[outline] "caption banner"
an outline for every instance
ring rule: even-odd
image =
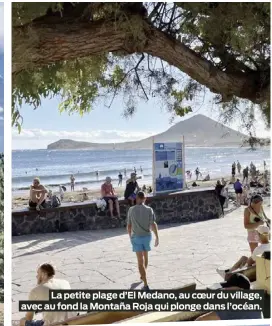
[[[186,292],[166,290],[154,290],[149,292],[145,292],[134,290],[116,290],[112,291],[108,290],[50,290],[49,295],[49,301],[19,301],[19,311],[79,311],[83,312],[100,311],[142,311],[146,312],[163,311],[190,311],[194,312],[199,311],[223,311],[227,310],[234,311],[262,311],[264,304],[264,292],[255,290],[251,291],[214,291],[208,290],[205,291],[197,290],[193,292]]]

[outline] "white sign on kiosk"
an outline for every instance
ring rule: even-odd
[[[153,138],[153,191],[155,195],[157,194],[170,193],[180,191],[184,189],[185,181],[185,175],[184,152],[184,137],[182,141],[164,142],[159,139]]]

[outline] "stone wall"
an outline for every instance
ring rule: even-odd
[[[125,200],[120,200],[120,210],[123,221],[115,220],[111,219],[108,211],[104,212],[100,212],[96,209],[96,205],[92,203],[72,204],[64,204],[60,207],[52,209],[45,209],[39,212],[32,210],[25,209],[21,210],[16,210],[12,212],[12,232],[13,236],[27,234],[73,231],[82,230],[92,230],[124,227],[128,206]],[[219,218],[221,214],[221,210],[219,202],[214,190],[208,190],[198,189],[167,195],[148,197],[146,203],[154,209],[158,224],[175,223],[182,223],[202,221],[215,218]]]

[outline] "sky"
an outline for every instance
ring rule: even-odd
[[[103,105],[99,105],[92,111],[82,117],[76,114],[70,116],[66,113],[59,114],[58,107],[61,100],[56,98],[52,99],[44,99],[41,106],[35,110],[30,106],[24,105],[21,110],[23,121],[22,130],[19,135],[17,129],[13,129],[13,149],[44,149],[49,144],[60,139],[69,139],[81,141],[96,142],[116,142],[139,140],[164,131],[172,126],[170,121],[171,115],[167,112],[161,110],[158,104],[152,98],[147,102],[143,101],[139,102],[135,115],[128,119],[123,117],[122,114],[124,109],[122,97],[117,97],[110,109]],[[195,103],[194,109],[194,113],[186,116],[185,120],[195,114],[203,114],[212,118],[218,121],[218,108],[207,98],[206,102]],[[269,132],[264,130],[264,124],[259,122],[257,128],[259,137],[269,136]],[[238,123],[228,126],[241,131]],[[175,123],[184,119],[177,118],[171,123]]]
[[[4,46],[4,7],[3,2],[0,2],[0,49],[3,50]]]
[[[121,115],[124,111],[123,97],[121,96],[115,98],[111,108],[107,108],[104,104],[100,103],[95,106],[93,111],[81,117],[76,114],[70,116],[66,113],[59,114],[58,108],[61,98],[43,99],[40,107],[35,110],[29,106],[23,105],[20,112],[23,117],[22,132],[19,134],[17,129],[12,129],[12,143],[13,149],[45,149],[47,145],[60,139],[70,139],[80,141],[103,143],[109,142],[113,143],[139,140],[165,131],[172,126],[171,121],[171,113],[161,110],[161,106],[156,99],[151,96],[148,102],[143,100],[139,100],[136,113],[131,118],[125,118]],[[219,113],[219,107],[212,102],[212,93],[206,92],[204,100],[202,95],[198,97],[192,105],[193,113],[186,115],[185,119],[192,117],[195,114],[203,114],[218,121]],[[256,128],[258,137],[268,137],[270,132],[266,131],[261,119],[260,118]],[[235,123],[227,126],[242,132],[239,120]],[[176,123],[184,119],[176,117],[172,123]]]

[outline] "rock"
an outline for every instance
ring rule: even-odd
[[[123,222],[118,220],[112,220],[109,211],[98,211],[95,204],[86,203],[85,205],[73,205],[43,210],[39,216],[36,211],[27,211],[23,210],[20,212],[17,211],[12,214],[12,232],[13,236],[23,234],[72,231],[83,230],[95,230],[117,228],[123,228],[125,222],[128,209],[127,201],[119,201],[121,215]],[[196,191],[174,194],[167,196],[148,197],[147,205],[151,206],[156,214],[158,224],[181,223],[196,222],[211,219],[216,219],[222,215],[220,205],[218,199],[213,190],[202,190],[195,192]]]

